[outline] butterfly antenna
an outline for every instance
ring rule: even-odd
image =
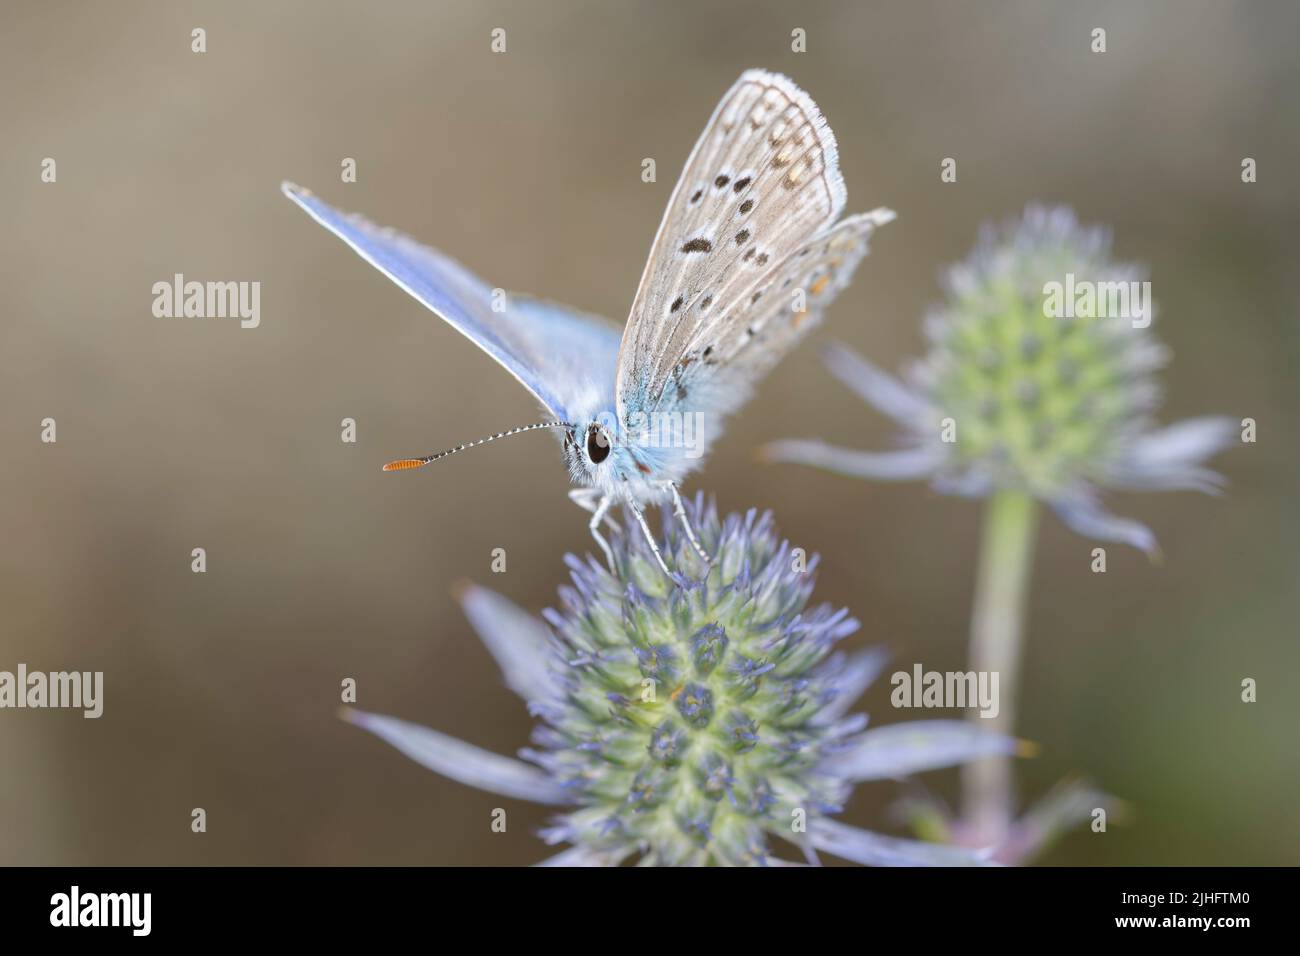
[[[424,457],[400,459],[388,462],[382,468],[386,472],[415,469],[468,449],[500,439],[540,428],[565,428],[572,429],[576,427],[570,423],[558,421],[552,421],[525,425],[495,434],[436,453]]]

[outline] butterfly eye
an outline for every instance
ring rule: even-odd
[[[591,461],[596,464],[603,462],[608,456],[610,452],[610,446],[608,438],[602,429],[595,425],[591,425],[588,431],[586,447],[587,453]]]

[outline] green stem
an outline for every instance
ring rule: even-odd
[[[976,673],[998,674],[999,707],[996,717],[980,718],[978,709],[968,710],[968,718],[986,730],[1012,735],[1014,728],[1023,631],[1037,521],[1038,505],[1030,495],[1017,491],[997,491],[985,506],[970,637],[970,666]],[[1006,837],[1015,812],[1015,791],[1010,757],[994,757],[977,761],[963,768],[963,791],[965,819],[970,841],[982,845],[997,843]]]

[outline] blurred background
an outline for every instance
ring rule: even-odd
[[[1089,573],[1090,543],[1046,515],[1039,533],[1019,729],[1042,748],[1019,772],[1030,798],[1067,774],[1085,774],[1133,807],[1128,825],[1070,835],[1044,859],[1057,864],[1294,864],[1300,861],[1300,726],[1298,333],[1300,9],[1280,3],[613,3],[557,2],[6,3],[0,35],[0,193],[6,227],[0,235],[0,668],[104,670],[105,715],[96,722],[71,711],[0,711],[0,864],[526,864],[542,856],[543,809],[508,800],[509,833],[489,833],[495,798],[439,778],[337,717],[341,679],[355,678],[361,707],[423,723],[505,754],[525,744],[531,723],[451,598],[453,583],[470,577],[535,611],[553,602],[567,552],[591,547],[552,436],[524,435],[420,473],[381,475],[381,463],[538,419],[533,400],[491,361],[292,206],[277,190],[284,178],[445,250],[493,282],[624,320],[674,179],[718,98],[747,66],[786,72],[815,97],[838,135],[851,212],[886,204],[899,211],[813,341],[781,364],[732,424],[691,486],[716,495],[722,509],[773,508],[786,535],[824,556],[817,597],[850,607],[865,623],[852,645],[888,642],[902,666],[964,668],[979,507],[914,485],[882,486],[755,460],[754,448],[771,438],[814,436],[861,448],[886,448],[894,430],[822,371],[814,342],[836,336],[890,369],[922,350],[919,316],[938,295],[938,270],[967,253],[981,221],[1017,214],[1030,199],[1065,203],[1115,230],[1117,255],[1151,265],[1160,337],[1173,350],[1163,420],[1217,412],[1257,419],[1259,440],[1219,457],[1229,493],[1113,496],[1112,509],[1150,523],[1164,548],[1163,564],[1112,546],[1107,575]],[[153,282],[186,279],[261,282],[261,324],[153,317]],[[845,819],[887,831],[896,784],[859,787]],[[892,712],[884,682],[863,700],[878,723],[931,715]],[[927,775],[926,786],[953,797],[956,772]],[[1241,678],[1259,681],[1258,704],[1240,703]],[[1243,156],[1258,160],[1258,183],[1240,182]],[[942,158],[958,159],[958,182],[940,183]],[[190,833],[192,807],[206,808],[208,833]],[[57,419],[57,445],[39,441],[43,418]],[[490,573],[491,549],[507,549],[507,573]],[[640,181],[642,158],[657,159],[658,183]],[[358,421],[357,444],[339,441],[344,417]],[[57,160],[57,184],[40,182],[42,158]],[[1107,29],[1107,53],[1090,52],[1092,28]],[[357,159],[357,183],[340,182],[342,158]],[[507,53],[489,52],[494,27],[507,30]],[[194,547],[207,549],[207,573],[190,572]],[[193,28],[206,29],[207,53],[190,53]],[[807,53],[791,52],[793,28],[807,30]]]

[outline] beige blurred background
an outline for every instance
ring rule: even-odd
[[[1029,200],[1063,201],[1115,229],[1119,254],[1151,264],[1162,339],[1174,350],[1164,419],[1216,412],[1257,418],[1260,440],[1217,461],[1232,483],[1221,500],[1186,494],[1115,496],[1113,508],[1151,524],[1166,554],[1161,565],[1113,546],[1108,575],[1088,573],[1089,543],[1047,517],[1039,540],[1020,730],[1043,748],[1020,772],[1031,797],[1067,773],[1086,773],[1134,807],[1128,826],[1070,836],[1046,860],[1060,864],[1300,863],[1300,716],[1297,305],[1300,11],[1285,3],[582,3],[6,3],[0,35],[0,307],[0,440],[0,668],[104,670],[106,714],[96,722],[67,711],[0,711],[0,864],[522,864],[541,857],[542,810],[446,782],[336,717],[341,679],[356,678],[361,706],[421,722],[506,754],[525,744],[530,722],[460,613],[449,588],[467,576],[540,610],[564,578],[562,553],[590,546],[551,436],[526,435],[416,474],[381,475],[380,463],[537,419],[531,399],[493,363],[280,197],[285,177],[444,249],[493,282],[624,319],[674,178],[718,97],[747,66],[786,71],[818,100],[839,138],[852,211],[887,203],[899,211],[823,329],[892,368],[922,348],[918,323],[943,264],[965,255],[982,220],[1014,214]],[[753,460],[763,440],[814,435],[860,447],[885,447],[892,428],[824,374],[811,346],[778,367],[693,480],[727,508],[773,507],[786,534],[824,556],[819,598],[850,606],[866,625],[852,643],[889,642],[902,663],[963,667],[979,507],[912,485],[875,485]],[[197,280],[261,281],[261,324],[153,318],[151,285],[178,272]],[[886,830],[896,785],[861,787],[845,818]],[[882,686],[864,700],[879,723],[925,715],[894,714]],[[1259,680],[1259,703],[1239,703],[1241,678]],[[489,813],[506,805],[510,832],[490,834]],[[1241,157],[1258,159],[1259,183],[1240,183]],[[190,808],[207,809],[208,833],[190,833]],[[489,31],[507,29],[508,53],[490,54]],[[956,774],[935,774],[926,783],[952,797]],[[358,160],[358,183],[340,183],[341,158]],[[657,158],[659,182],[640,182],[641,158]],[[939,162],[958,159],[958,183],[940,183]],[[340,443],[342,418],[359,422],[358,444]],[[489,573],[494,547],[508,549],[508,573]],[[191,28],[207,29],[207,54],[190,53]],[[1089,52],[1094,26],[1108,30],[1108,53]],[[57,184],[39,182],[42,158],[57,159]],[[207,549],[208,573],[190,573],[192,548]],[[57,419],[58,444],[39,442],[44,417]],[[807,30],[808,52],[790,52],[792,28]]]

